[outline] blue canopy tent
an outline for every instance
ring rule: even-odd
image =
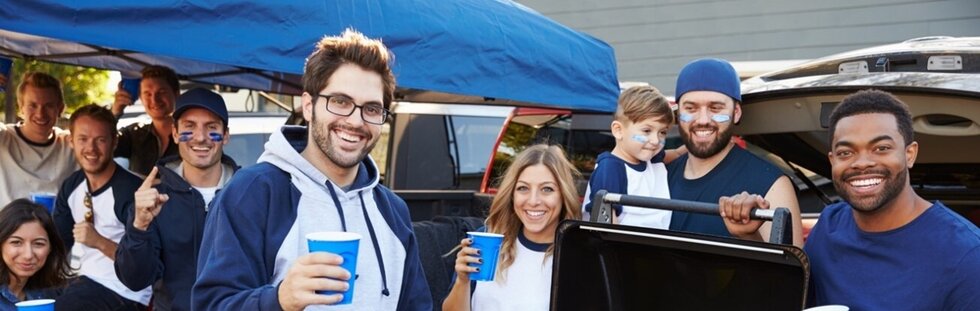
[[[383,42],[395,53],[394,69],[399,88],[395,98],[412,101],[486,103],[523,105],[606,112],[613,112],[619,91],[613,50],[606,43],[563,26],[522,5],[506,0],[151,0],[129,2],[102,0],[79,1],[34,0],[30,1],[6,1],[0,8],[0,55],[66,63],[116,70],[135,77],[145,64],[160,64],[172,67],[186,80],[288,94],[300,94],[299,81],[305,59],[321,36],[338,34],[349,26]]]

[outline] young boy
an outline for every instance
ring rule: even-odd
[[[653,86],[636,86],[628,89],[620,95],[611,130],[616,140],[616,145],[611,152],[604,152],[597,157],[597,166],[591,175],[584,199],[584,219],[589,219],[592,206],[591,199],[593,191],[604,190],[615,193],[664,198],[670,198],[665,164],[687,151],[684,147],[667,151],[663,149],[669,127],[674,122],[674,115],[667,99]],[[618,205],[614,205],[613,223],[662,229],[668,229],[671,217],[671,211]]]

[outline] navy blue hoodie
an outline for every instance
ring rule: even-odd
[[[158,165],[158,175],[161,181],[156,187],[159,193],[168,195],[169,199],[145,231],[132,227],[135,215],[132,200],[125,210],[127,220],[125,234],[117,247],[115,265],[116,274],[123,284],[134,290],[145,288],[162,279],[162,287],[155,287],[153,300],[154,310],[191,310],[191,288],[196,278],[196,261],[204,230],[206,211],[204,197],[174,170],[181,162],[180,156],[170,156],[161,160]],[[223,154],[221,162],[224,168],[219,186],[226,184],[239,166],[229,157]]]

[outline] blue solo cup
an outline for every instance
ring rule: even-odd
[[[134,102],[139,98],[139,94],[141,79],[139,78],[123,78],[121,81],[121,87],[130,95]]]
[[[18,311],[53,311],[54,307],[55,299],[39,299],[37,300],[30,300],[16,303],[15,305]]]
[[[349,289],[343,293],[343,299],[337,304],[350,304],[352,301],[354,290],[356,271],[357,257],[361,235],[356,233],[344,232],[314,232],[306,235],[308,246],[310,253],[317,252],[328,252],[343,257],[343,262],[340,266],[349,272],[351,277],[348,281]],[[316,291],[320,294],[329,295],[339,293],[334,291]]]
[[[39,204],[45,207],[49,213],[49,214],[53,214],[56,197],[56,195],[52,193],[39,192],[30,193],[30,198],[33,203]]]
[[[11,83],[12,78],[11,78],[10,74],[13,62],[12,60],[4,57],[0,57],[0,75],[4,76],[7,80],[7,84]],[[2,86],[4,87],[0,87],[0,92],[5,91],[6,85]]]
[[[482,263],[470,263],[469,266],[474,267],[479,267],[479,272],[470,273],[470,279],[477,281],[493,281],[494,279],[500,249],[504,236],[500,234],[481,232],[468,232],[468,237],[474,241],[471,247],[479,250],[479,256],[482,260]]]

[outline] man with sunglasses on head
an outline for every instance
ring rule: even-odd
[[[391,55],[381,41],[369,39],[352,29],[339,36],[323,38],[306,62],[303,79],[302,111],[309,127],[286,127],[272,135],[258,164],[240,171],[217,199],[208,218],[198,266],[198,280],[193,289],[194,310],[296,310],[339,303],[348,288],[348,280],[354,280],[350,310],[432,310],[431,298],[419,259],[417,244],[406,203],[380,184],[377,166],[368,155],[381,136],[381,126],[386,120],[395,85],[389,62]],[[317,231],[343,231],[361,234],[355,272],[340,267],[343,257],[324,252],[309,253],[306,235]]]
[[[77,279],[73,280],[58,298],[55,306],[57,310],[144,310],[150,301],[151,292],[148,286],[134,289],[126,288],[117,276],[113,264],[116,259],[116,248],[124,232],[125,208],[133,202],[132,194],[141,182],[140,178],[117,165],[112,158],[113,150],[117,142],[116,120],[110,110],[93,104],[82,107],[75,111],[70,118],[70,145],[80,169],[66,179],[58,192],[53,217],[57,228],[67,248],[80,256]]]
[[[232,159],[223,153],[223,146],[229,142],[227,109],[224,101],[218,93],[202,88],[194,88],[177,97],[171,139],[177,143],[179,155],[163,158],[150,172],[134,195],[133,207],[127,208],[126,232],[117,248],[115,266],[116,274],[129,289],[147,287],[162,279],[162,284],[154,289],[154,310],[191,310],[191,288],[196,278],[196,260],[204,229],[204,224],[209,205],[220,188],[224,187],[239,167]]]

